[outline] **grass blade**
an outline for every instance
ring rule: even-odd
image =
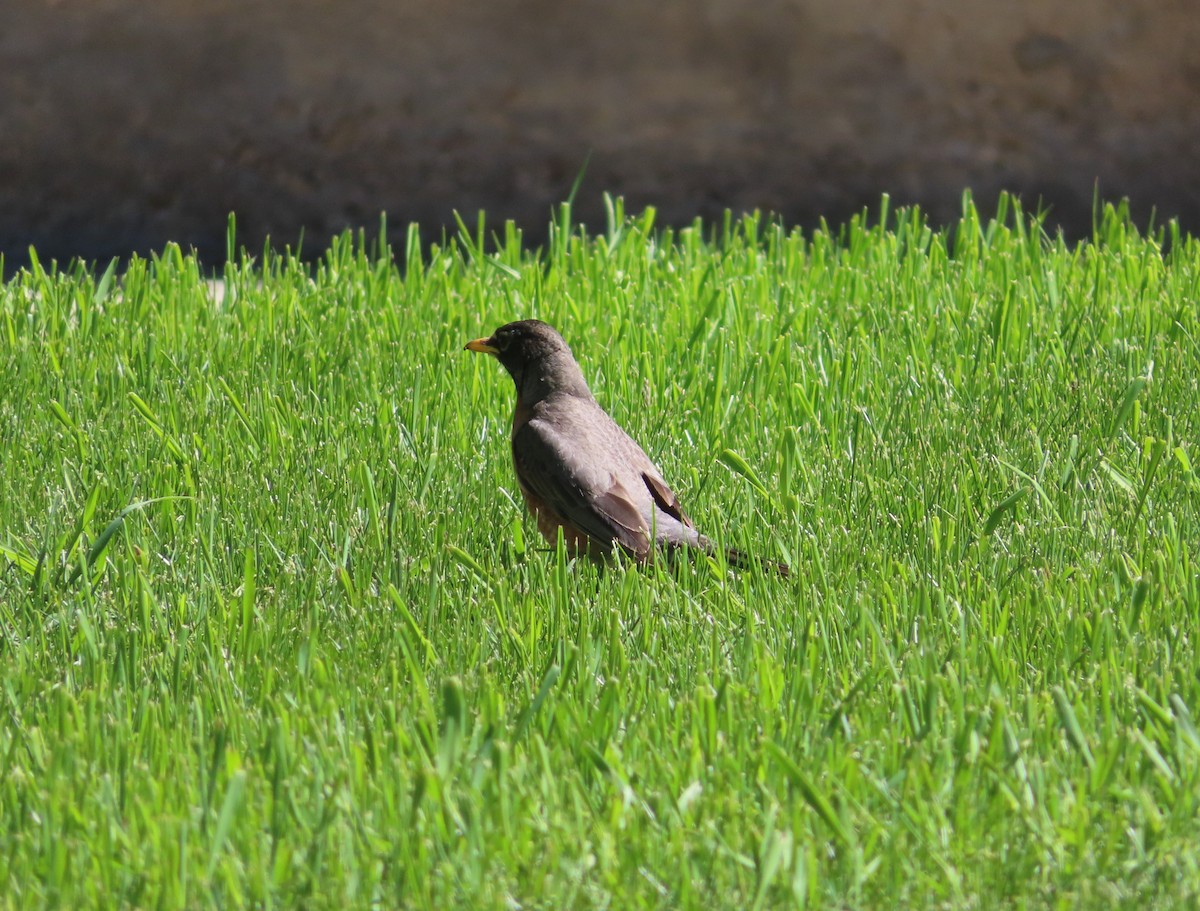
[[[854,843],[854,838],[823,793],[819,791],[786,751],[774,741],[766,741],[766,747],[783,768],[788,779],[799,791],[809,805],[826,824],[841,843],[848,846]]]

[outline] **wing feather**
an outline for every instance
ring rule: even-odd
[[[661,510],[687,527],[694,528],[693,522],[682,509],[675,494],[665,482],[655,474],[650,472],[642,472],[642,478],[654,501]]]
[[[564,445],[560,435],[547,423],[531,419],[513,435],[513,455],[520,483],[560,517],[603,547],[610,549],[614,541],[641,557],[649,552],[651,544],[649,530],[632,495],[610,472],[600,472],[580,463]]]

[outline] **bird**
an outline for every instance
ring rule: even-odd
[[[517,389],[511,436],[512,461],[522,497],[542,536],[553,545],[561,529],[564,544],[573,556],[586,556],[602,562],[619,550],[639,564],[651,563],[658,549],[674,551],[684,548],[711,554],[717,549],[697,529],[655,463],[595,399],[564,337],[550,325],[534,318],[502,324],[491,336],[468,341],[463,349],[495,357],[510,375]],[[737,568],[762,565],[786,577],[790,570],[785,564],[762,560],[732,549],[726,551],[727,562]]]

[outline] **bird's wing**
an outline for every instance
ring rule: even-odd
[[[686,527],[694,529],[694,524],[681,507],[675,494],[661,477],[654,471],[642,471],[641,476],[655,503],[663,512],[677,520]]]
[[[639,556],[644,556],[651,548],[650,532],[633,493],[619,480],[608,466],[595,463],[595,454],[578,452],[549,421],[530,420],[516,430],[512,440],[514,462],[520,483],[552,511],[602,546],[610,547],[614,541]]]

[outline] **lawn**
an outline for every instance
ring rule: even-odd
[[[0,291],[0,908],[616,908],[1175,907],[1200,897],[1200,654],[1200,479],[1200,242],[1172,226],[1140,232],[1120,207],[1099,210],[1091,239],[1067,243],[1005,196],[986,220],[967,196],[959,222],[936,230],[916,210],[875,210],[841,227],[799,232],[755,215],[671,231],[609,199],[609,223],[587,234],[563,207],[544,247],[533,250],[511,226],[494,236],[472,225],[436,244],[411,227],[403,250],[348,234],[310,263],[285,250],[239,251],[215,278],[178,247],[109,270],[31,263]],[[564,332],[599,400],[653,456],[699,527],[717,541],[791,564],[791,578],[703,558],[636,567],[575,562],[540,539],[521,506],[508,450],[513,384],[494,360],[461,351],[466,341],[520,317],[542,317]]]

